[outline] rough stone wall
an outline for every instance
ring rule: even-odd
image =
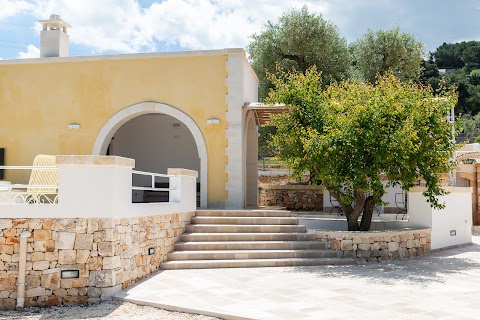
[[[475,236],[480,236],[480,226],[472,226],[472,235]]]
[[[377,232],[359,232],[337,231],[314,231],[318,240],[327,240],[327,245],[332,249],[343,252],[343,258],[355,258],[358,263],[362,263],[377,262],[393,260],[402,260],[409,259],[431,253],[431,229],[422,229],[420,230],[400,230]]]
[[[303,185],[299,186],[295,185],[259,185],[259,206],[276,206],[285,207],[289,210],[304,211],[323,211],[323,190],[321,186],[309,186]]]
[[[20,235],[25,229],[33,234],[28,240],[27,246],[26,279],[26,293],[25,306],[48,306],[64,304],[78,304],[97,301],[110,298],[113,294],[158,269],[161,262],[166,260],[167,253],[172,250],[174,244],[189,222],[194,213],[189,213],[129,218],[42,219],[0,219],[0,310],[15,309],[16,300]],[[76,279],[61,279],[60,270],[80,270],[80,277]],[[155,254],[148,255],[148,248],[155,248]]]

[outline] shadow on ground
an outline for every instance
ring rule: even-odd
[[[295,267],[284,272],[291,273],[308,273],[317,275],[318,277],[331,278],[337,278],[341,277],[354,279],[357,278],[367,279],[370,283],[374,283],[386,285],[394,285],[400,281],[412,284],[426,286],[432,283],[444,283],[446,275],[459,274],[469,275],[469,271],[476,271],[480,272],[480,245],[473,244],[462,248],[452,249],[408,260],[385,262],[372,264],[339,266],[326,266],[325,268],[313,267]]]

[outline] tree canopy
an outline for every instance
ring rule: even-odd
[[[324,20],[320,14],[309,13],[305,5],[301,10],[294,9],[282,15],[277,22],[268,22],[264,31],[251,35],[252,41],[247,47],[252,66],[260,80],[259,91],[259,99],[263,101],[272,85],[266,77],[266,72],[275,73],[277,64],[284,70],[296,70],[304,73],[309,67],[315,65],[323,74],[325,82],[342,79],[347,76],[350,63],[346,40],[340,36],[336,26],[330,22]]]
[[[424,194],[435,208],[442,205],[436,199],[445,192],[439,185],[439,174],[448,172],[453,168],[449,160],[456,147],[452,132],[452,124],[447,122],[447,114],[456,102],[456,93],[451,89],[435,94],[431,88],[409,82],[402,82],[391,73],[379,78],[375,84],[351,81],[336,83],[324,89],[322,85],[321,74],[314,68],[310,68],[305,74],[292,72],[269,76],[276,89],[268,95],[267,102],[272,103],[281,102],[286,104],[290,111],[274,118],[273,123],[278,127],[272,141],[281,159],[290,165],[297,176],[304,171],[313,168],[323,184],[340,203],[347,218],[349,230],[369,230],[374,206],[381,203],[381,197],[385,192],[382,177],[389,179],[389,185],[399,185],[408,190],[420,176],[426,181],[427,190]],[[361,223],[357,220],[363,212]]]
[[[435,62],[439,68],[454,68],[458,69],[464,67],[466,63],[470,62],[470,59],[476,60],[475,56],[470,55],[476,50],[479,50],[474,48],[480,46],[480,41],[470,41],[466,42],[464,41],[457,43],[444,43],[439,47],[435,51],[433,54]],[[467,52],[464,56],[465,50]]]
[[[377,74],[383,75],[391,71],[402,80],[417,80],[421,72],[421,66],[423,51],[423,44],[415,39],[413,35],[401,32],[398,26],[392,29],[375,31],[370,30],[361,38],[354,42],[349,46],[353,56],[353,75],[363,80],[374,83],[376,78]]]

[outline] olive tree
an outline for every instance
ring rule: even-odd
[[[380,30],[376,31],[370,30],[361,38],[351,44],[350,48],[353,58],[353,76],[373,83],[378,74],[383,75],[392,71],[402,80],[417,80],[422,72],[421,64],[423,60],[423,44],[415,39],[413,35],[401,32],[399,26],[389,30]]]
[[[324,78],[328,81],[339,80],[348,75],[350,60],[346,40],[340,36],[336,26],[323,18],[320,14],[309,13],[308,9],[305,5],[301,10],[294,9],[285,13],[275,23],[269,21],[262,32],[251,36],[252,40],[247,47],[251,64],[259,78],[259,96],[260,100],[264,99],[272,85],[266,76],[266,72],[275,73],[277,64],[284,70],[295,70],[303,73],[311,66],[316,65],[318,69],[323,72]]]
[[[442,207],[437,197],[446,193],[439,183],[441,173],[449,172],[454,164],[449,160],[456,147],[453,139],[452,124],[447,121],[447,115],[456,102],[457,96],[453,89],[434,93],[431,88],[417,84],[403,82],[390,73],[378,78],[375,84],[351,81],[345,81],[323,88],[320,74],[314,67],[303,73],[285,73],[269,76],[276,88],[267,97],[267,103],[285,103],[290,111],[274,117],[273,122],[278,128],[273,138],[273,143],[281,158],[294,169],[294,174],[299,175],[312,167],[324,186],[339,202],[348,221],[348,229],[366,231],[370,229],[374,205],[382,203],[381,198],[385,191],[382,179],[388,179],[388,186],[399,185],[407,191],[420,176],[425,180],[427,189],[424,194],[433,207]],[[361,223],[357,222],[362,214]]]

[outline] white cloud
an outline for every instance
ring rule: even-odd
[[[27,12],[29,12],[33,7],[32,3],[26,2],[28,1],[16,0],[0,0],[0,19],[2,19],[6,18]]]
[[[284,12],[293,7],[300,8],[304,2],[300,1],[269,0],[263,1],[260,6],[257,1],[248,0],[244,1],[234,1],[230,0],[222,1],[180,0],[168,0],[154,4],[149,8],[144,10],[144,16],[141,22],[141,29],[148,38],[177,45],[186,48],[200,49],[234,47],[245,47],[249,41],[249,37],[252,33],[259,32],[269,19],[275,21]],[[311,11],[319,11],[325,8],[320,1],[305,1]]]
[[[478,10],[469,2],[461,2],[442,1],[443,6],[436,6],[429,16],[415,14],[430,9],[428,2],[416,1],[372,0],[195,0],[100,0],[0,0],[0,20],[27,14],[37,19],[47,19],[52,14],[58,14],[74,27],[70,30],[70,43],[89,46],[92,53],[100,53],[110,50],[122,52],[156,51],[171,50],[168,45],[190,49],[209,49],[231,47],[244,47],[250,42],[249,35],[260,32],[267,21],[276,21],[282,14],[292,8],[299,8],[306,4],[311,12],[322,13],[326,19],[333,21],[339,28],[341,34],[350,42],[362,36],[369,29],[391,28],[398,22],[405,31],[418,35],[421,40],[425,41],[430,50],[444,42],[452,42],[459,38],[479,39],[478,26]],[[462,17],[462,19],[435,19],[446,10],[450,12],[452,17]],[[140,7],[142,1],[153,3],[147,7]],[[35,30],[41,31],[38,25]]]
[[[27,52],[19,52],[18,57],[16,58],[23,59],[36,58],[40,57],[40,49],[35,46],[30,44],[27,48]]]
[[[126,52],[162,50],[155,45],[159,42],[188,49],[208,49],[232,47],[245,47],[249,42],[249,37],[252,33],[259,32],[268,20],[276,21],[282,13],[294,7],[299,8],[306,4],[312,12],[320,12],[326,9],[325,0],[264,0],[261,4],[253,0],[238,1],[234,0],[211,1],[203,0],[166,0],[155,3],[146,8],[141,8],[137,0],[84,0],[80,1],[62,0],[32,0],[30,1],[0,0],[0,6],[6,5],[10,16],[26,12],[38,19],[47,19],[52,14],[58,14],[73,27],[70,32],[70,42],[92,47],[92,51],[97,53],[109,50]],[[39,25],[35,30],[40,31]]]

